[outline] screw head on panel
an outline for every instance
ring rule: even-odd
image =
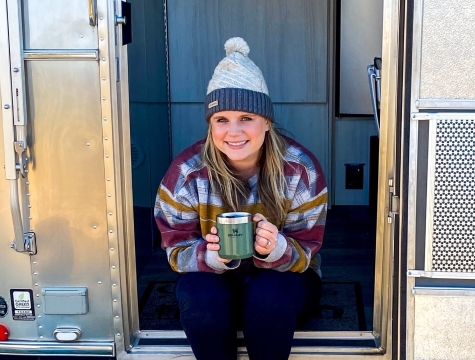
[[[10,109],[10,105],[8,104],[4,104],[4,109]]]

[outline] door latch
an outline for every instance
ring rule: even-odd
[[[23,141],[15,141],[14,144],[14,149],[18,156],[18,161],[20,162],[16,164],[16,170],[21,174],[22,178],[26,178],[26,173],[28,172],[26,163],[27,161],[24,143]]]
[[[24,245],[23,247],[19,246],[17,246],[16,239],[12,242],[11,247],[12,248],[19,252],[27,253],[31,255],[36,255],[37,251],[36,242],[36,236],[34,232],[26,232],[23,237]]]
[[[390,178],[388,182],[389,188],[389,196],[388,217],[388,223],[392,224],[395,215],[399,213],[399,198],[395,193],[394,183],[394,179]]]

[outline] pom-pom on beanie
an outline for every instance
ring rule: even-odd
[[[216,112],[233,110],[254,113],[274,121],[274,116],[272,102],[268,93],[268,89],[261,71],[248,56],[250,50],[248,45],[245,40],[239,37],[235,37],[226,41],[224,46],[226,51],[226,56],[217,66],[207,88],[207,95],[205,101],[205,110],[206,122]]]

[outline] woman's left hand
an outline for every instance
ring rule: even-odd
[[[256,234],[255,238],[254,247],[257,253],[261,255],[268,255],[276,246],[278,235],[278,230],[276,226],[268,221],[262,214],[256,213],[253,218],[253,221],[257,223],[256,230]]]

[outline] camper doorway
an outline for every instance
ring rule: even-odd
[[[204,99],[208,82],[218,62],[225,56],[224,43],[229,37],[240,36],[250,45],[250,57],[262,70],[274,104],[277,124],[288,134],[313,152],[322,164],[330,194],[326,229],[322,251],[323,297],[310,322],[296,332],[295,346],[317,346],[329,351],[354,352],[356,347],[363,354],[384,353],[387,349],[387,319],[390,315],[389,294],[382,291],[389,278],[390,251],[383,245],[392,243],[392,229],[387,229],[386,196],[383,191],[390,192],[385,179],[378,181],[378,171],[388,171],[385,157],[378,156],[378,128],[374,120],[367,70],[374,58],[382,56],[383,4],[378,2],[312,0],[280,1],[224,1],[220,0],[192,1],[129,0],[132,5],[133,42],[128,46],[128,65],[136,266],[137,305],[139,312],[135,320],[139,325],[140,334],[132,345],[180,345],[189,352],[188,343],[179,321],[179,314],[174,295],[174,283],[178,274],[170,269],[155,221],[153,209],[158,186],[171,161],[179,152],[206,135],[207,125],[204,119]],[[392,131],[392,126],[386,127],[382,124],[383,131]],[[340,348],[349,345],[351,350]]]

